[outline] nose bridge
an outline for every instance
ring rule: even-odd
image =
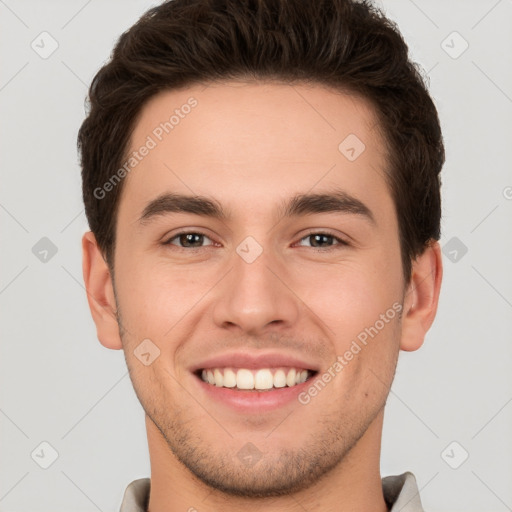
[[[232,258],[232,269],[225,280],[215,305],[214,318],[217,324],[224,327],[235,325],[244,331],[253,333],[265,329],[270,323],[279,324],[283,327],[291,325],[297,321],[299,306],[294,295],[284,283],[285,279],[282,262],[274,253],[271,247],[263,247],[252,237],[247,237],[237,246]]]

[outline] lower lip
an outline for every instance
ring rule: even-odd
[[[216,401],[226,405],[239,412],[248,413],[258,413],[269,412],[287,405],[295,401],[300,404],[298,399],[298,395],[310,386],[316,377],[316,374],[303,383],[291,387],[275,388],[269,391],[243,390],[237,390],[230,388],[216,386],[205,382],[195,374],[193,376],[203,391],[211,398]]]

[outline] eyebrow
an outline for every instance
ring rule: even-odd
[[[337,189],[337,190],[321,193],[315,193],[297,194],[291,198],[282,202],[278,207],[277,217],[293,217],[324,213],[341,213],[357,215],[376,226],[375,217],[371,210],[360,200],[345,191]],[[231,213],[222,206],[217,200],[199,195],[187,195],[171,193],[165,193],[148,203],[144,209],[139,219],[140,224],[146,224],[156,217],[173,213],[187,213],[214,218],[227,222],[231,217]]]

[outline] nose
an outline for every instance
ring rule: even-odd
[[[300,300],[294,293],[292,279],[285,267],[283,261],[271,254],[270,250],[264,250],[254,261],[246,260],[235,252],[233,257],[231,270],[216,291],[217,295],[215,304],[213,317],[216,325],[225,329],[237,330],[241,333],[255,335],[262,334],[271,329],[285,330],[298,322],[300,311]]]

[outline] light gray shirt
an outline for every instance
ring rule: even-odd
[[[406,472],[400,475],[393,475],[382,478],[382,485],[384,498],[390,512],[424,512],[421,502],[415,476],[410,472]],[[143,478],[134,481],[129,484],[125,491],[124,497],[121,505],[120,512],[146,512],[149,497],[150,485],[150,478]]]

